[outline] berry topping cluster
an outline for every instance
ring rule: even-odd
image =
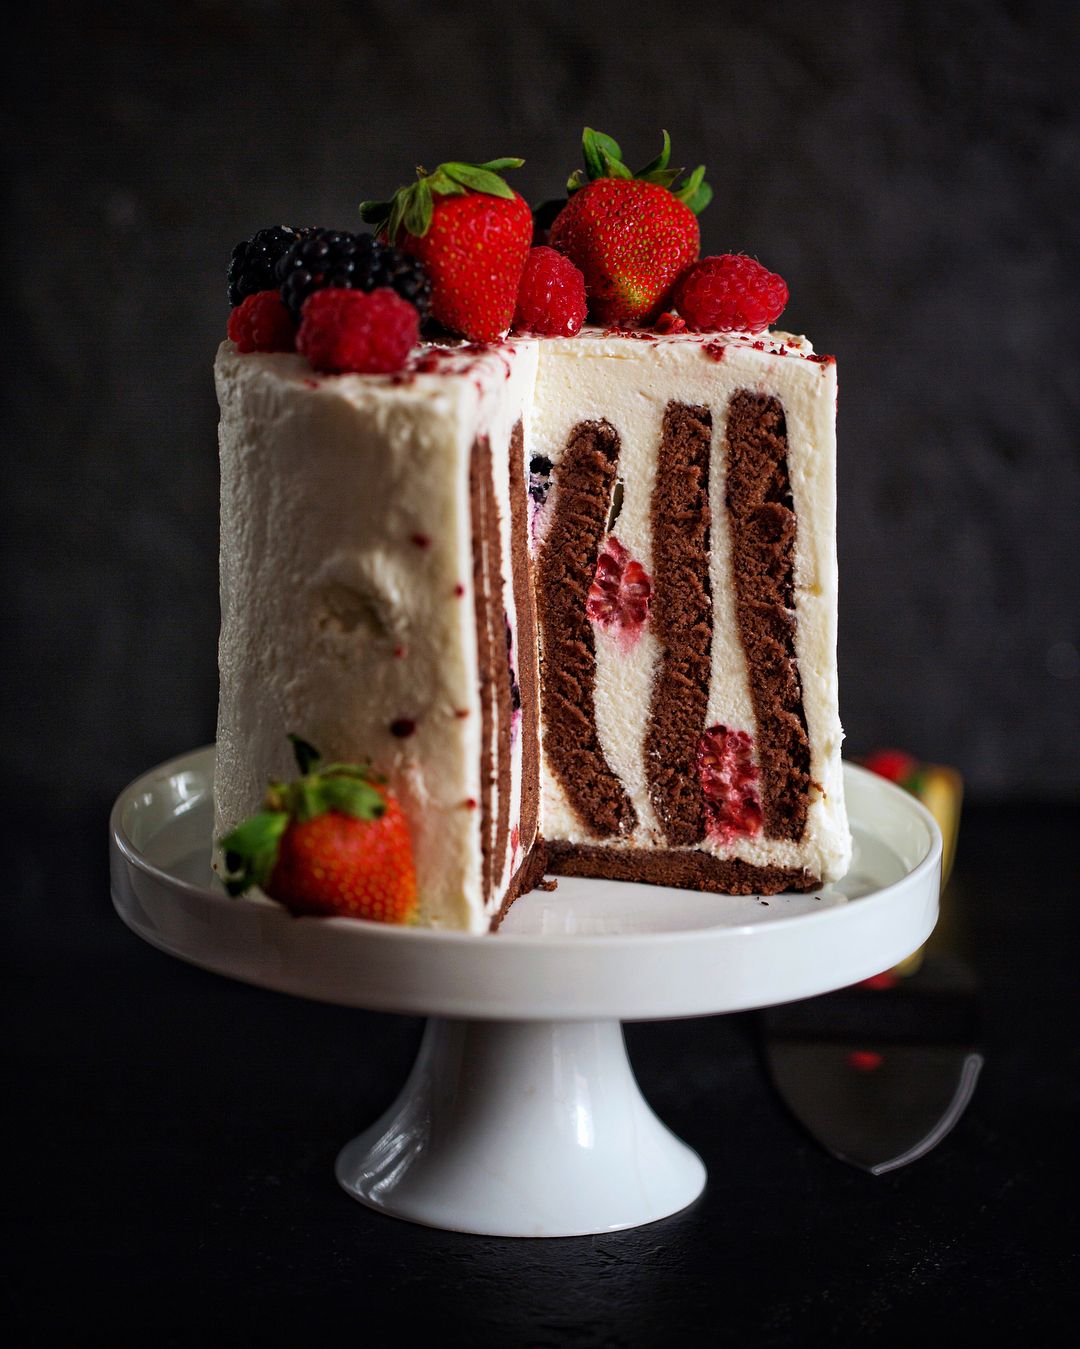
[[[384,201],[364,201],[359,209],[372,234],[274,225],[237,244],[228,269],[229,335],[241,352],[298,350],[322,373],[392,373],[403,368],[422,331],[484,343],[498,341],[509,332],[573,338],[587,320],[636,335],[725,332],[759,333],[778,318],[788,300],[786,283],[754,260],[738,253],[701,258],[697,216],[713,196],[700,165],[688,174],[670,164],[671,142],[665,131],[660,154],[638,171],[629,169],[616,140],[589,127],[582,138],[584,167],[570,175],[565,198],[531,209],[502,175],[524,163],[518,158],[442,163]]]

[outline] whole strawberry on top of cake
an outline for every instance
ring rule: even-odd
[[[505,177],[519,159],[443,163],[385,202],[363,204],[374,235],[274,227],[237,246],[230,274],[230,332],[217,357],[222,475],[220,695],[216,795],[219,834],[230,837],[289,766],[289,733],[318,744],[339,765],[367,764],[406,827],[417,886],[410,922],[483,931],[548,874],[599,876],[734,893],[808,889],[842,876],[851,857],[841,774],[836,668],[835,363],[800,338],[769,331],[788,299],[784,281],[741,254],[700,258],[696,214],[710,199],[703,170],[672,170],[667,133],[659,157],[633,175],[611,137],[585,130],[585,169],[571,176],[566,203],[535,218]],[[241,857],[227,837],[217,863],[235,882]],[[403,911],[388,904],[361,916],[393,918]]]

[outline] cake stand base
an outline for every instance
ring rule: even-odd
[[[925,942],[937,916],[941,836],[926,808],[892,784],[849,766],[844,777],[856,855],[844,880],[808,894],[757,896],[710,895],[621,882],[562,877],[555,893],[533,892],[516,901],[496,936],[336,919],[296,918],[266,899],[231,900],[211,872],[213,752],[206,748],[154,769],[122,792],[112,813],[112,894],[119,916],[141,938],[171,955],[254,985],[337,1004],[431,1017],[416,1065],[393,1108],[339,1154],[336,1175],[348,1193],[369,1207],[410,1221],[458,1231],[511,1236],[568,1236],[615,1231],[664,1218],[695,1200],[706,1181],[702,1161],[659,1122],[639,1092],[627,1059],[620,1022],[750,1010],[817,995],[888,969]]]
[[[344,1189],[363,1204],[399,1218],[439,1228],[492,1235],[523,1237],[566,1236],[609,1232],[652,1222],[683,1209],[702,1192],[706,1175],[702,1160],[657,1119],[639,1090],[627,1056],[620,1022],[472,1021],[429,1019],[416,1063],[397,1101],[374,1126],[347,1145],[337,1158],[336,1175]]]

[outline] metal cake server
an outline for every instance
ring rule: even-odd
[[[956,956],[928,950],[916,972],[902,977],[891,971],[863,983],[820,997],[767,1010],[761,1017],[763,1049],[773,1083],[790,1110],[816,1140],[835,1157],[874,1174],[883,1174],[919,1159],[949,1134],[970,1101],[982,1067],[976,984],[969,967]]]

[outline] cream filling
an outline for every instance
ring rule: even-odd
[[[710,838],[701,847],[721,857],[739,857],[756,866],[804,867],[826,880],[839,878],[849,865],[850,847],[842,790],[835,654],[836,563],[835,552],[835,366],[807,360],[813,351],[805,339],[778,334],[725,339],[723,359],[713,360],[703,339],[681,335],[650,343],[592,332],[576,339],[553,339],[543,344],[532,424],[532,454],[545,454],[556,466],[574,425],[601,415],[619,432],[624,502],[614,533],[651,574],[650,506],[663,414],[669,401],[709,406],[714,420],[709,492],[712,509],[710,575],[714,607],[713,654],[707,720],[756,733],[745,662],[735,620],[730,568],[730,538],[724,494],[724,430],[728,400],[744,387],[777,397],[785,407],[789,443],[788,466],[798,525],[795,548],[796,644],[810,744],[813,790],[804,838],[798,843],[754,837],[722,844]],[[613,640],[602,638],[596,642],[596,722],[601,748],[638,810],[639,828],[627,839],[596,840],[583,829],[559,785],[545,772],[542,831],[547,838],[612,846],[646,845],[654,841],[655,815],[647,796],[642,753],[657,652],[651,637],[625,654]]]

